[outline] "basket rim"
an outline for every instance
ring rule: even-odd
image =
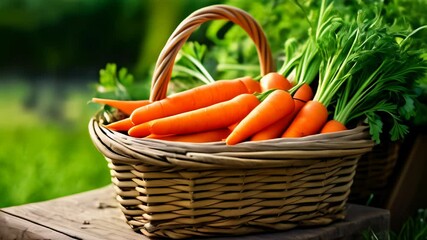
[[[109,130],[100,123],[98,115],[91,118],[89,125],[89,132],[93,142],[97,148],[105,157],[114,161],[130,164],[146,164],[159,166],[192,167],[210,168],[239,167],[273,167],[287,165],[291,162],[334,159],[338,158],[359,157],[372,150],[374,143],[369,137],[368,126],[360,125],[352,129],[339,132],[313,135],[300,138],[283,138],[252,142],[244,142],[230,146],[222,142],[198,143],[175,142],[157,139],[139,138],[132,137],[120,132]],[[286,163],[282,160],[289,161]]]

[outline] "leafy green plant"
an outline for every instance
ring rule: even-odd
[[[358,34],[363,45],[359,45],[357,52],[352,63],[357,71],[351,71],[348,76],[349,80],[344,86],[344,90],[338,98],[334,115],[335,120],[345,125],[353,119],[360,119],[360,117],[366,117],[373,138],[378,144],[383,130],[388,128],[391,141],[402,140],[409,131],[407,123],[415,114],[414,103],[418,86],[415,81],[424,75],[427,69],[427,62],[420,58],[420,52],[410,44],[411,37],[417,30],[406,32],[397,26],[391,27],[386,24],[380,14],[381,6],[377,5],[371,18],[369,9],[363,8],[358,19],[359,30]]]
[[[183,46],[183,47],[180,51],[177,57],[176,64],[177,64],[174,68],[176,78],[177,77],[184,78],[189,76],[197,79],[201,81],[206,84],[211,83],[215,81],[208,71],[202,63],[204,57],[207,49],[206,45],[195,42],[189,42]]]
[[[142,81],[136,81],[133,75],[129,72],[127,68],[123,67],[122,66],[119,70],[116,63],[107,63],[104,69],[99,70],[99,82],[95,84],[95,91],[96,89],[95,97],[103,98],[107,98],[121,100],[125,100],[148,99],[148,92],[146,84]]]
[[[207,46],[198,42],[192,42],[190,41],[185,44],[179,52],[174,64],[173,70],[172,77],[174,81],[171,83],[172,87],[172,91],[176,92],[181,90],[186,89],[202,84],[207,84],[215,82],[215,80],[210,73],[210,71],[213,71],[209,66],[204,60],[206,55]]]
[[[95,86],[99,97],[118,99],[123,100],[127,100],[131,99],[130,93],[128,89],[134,83],[134,79],[133,75],[129,74],[127,68],[122,68],[117,72],[117,65],[113,63],[107,63],[105,69],[101,69],[99,72],[99,83]]]
[[[214,21],[208,27],[206,31],[206,35],[209,42],[209,49],[205,60],[211,64],[215,64],[216,68],[214,77],[222,79],[228,79],[246,75],[257,76],[259,73],[259,66],[256,48],[246,32],[238,26],[232,24],[224,21]],[[273,57],[276,61],[276,65],[280,65],[284,58],[288,57],[283,50],[287,39],[293,38],[296,42],[300,43],[304,42],[308,34],[307,30],[309,26],[304,13],[299,6],[292,1],[281,0],[259,1],[233,0],[228,0],[223,3],[241,8],[251,14],[261,26],[265,33],[271,49]],[[305,1],[304,5],[308,8],[316,3],[312,1]]]

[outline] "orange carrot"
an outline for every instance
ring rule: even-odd
[[[322,103],[317,101],[311,100],[306,103],[301,109],[285,132],[281,137],[301,137],[310,135],[318,133],[326,122],[328,117],[328,112],[326,107]]]
[[[270,139],[280,137],[289,125],[296,115],[307,101],[311,100],[313,96],[313,92],[311,88],[308,84],[303,84],[295,93],[293,97],[294,103],[294,111],[288,115],[283,117],[274,123],[258,132],[252,136],[251,141],[257,141]]]
[[[252,94],[241,94],[230,100],[212,105],[204,108],[182,113],[176,115],[158,119],[148,122],[152,134],[162,135],[175,134],[186,134],[207,131],[216,129],[225,128],[241,120],[247,115],[260,103],[257,97]]]
[[[299,99],[305,102],[312,100],[314,94],[311,87],[308,84],[304,83],[296,91],[293,96],[294,99]]]
[[[277,121],[263,129],[253,135],[250,140],[253,141],[258,141],[271,139],[279,137],[283,131],[286,127],[285,125],[287,124],[287,119],[290,119],[291,115],[286,115],[288,116],[283,117]]]
[[[340,131],[347,130],[347,127],[339,121],[335,120],[331,119],[333,120],[329,120],[323,127],[321,131],[321,133],[325,133],[336,132]]]
[[[235,127],[240,123],[238,122],[234,123],[232,125],[228,126],[228,129],[232,131],[236,128]]]
[[[220,128],[222,129],[217,129],[209,131],[182,135],[170,135],[164,136],[160,135],[150,135],[146,137],[148,138],[159,139],[169,141],[190,142],[197,143],[210,142],[221,141],[225,139],[230,133],[231,131],[227,128]]]
[[[150,133],[149,127],[150,127],[148,123],[141,123],[143,124],[136,125],[129,129],[128,134],[130,136],[140,138],[145,137],[151,134]]]
[[[238,81],[240,78],[240,80],[245,86],[247,90],[245,93],[251,93],[249,94],[256,93],[260,93],[261,91],[260,83],[259,82],[254,80],[250,77],[246,76],[247,77],[239,78],[238,77]],[[230,81],[229,79],[228,81]]]
[[[201,86],[178,93],[177,93],[166,98],[143,107],[137,109],[132,113],[131,118],[135,125],[152,120],[198,109],[231,99],[238,95],[245,93],[252,93],[260,91],[260,87],[258,82],[249,77],[245,77],[232,80],[221,80],[211,84]]]
[[[96,98],[92,98],[92,102],[108,105],[112,107],[116,108],[121,111],[127,115],[131,115],[132,112],[136,109],[140,107],[145,106],[151,103],[151,101],[147,100],[133,100],[135,101],[129,100],[116,100],[112,99]]]
[[[272,89],[289,90],[292,86],[290,82],[282,75],[276,72],[270,72],[262,77],[260,80],[261,91],[264,92]]]
[[[233,145],[245,140],[250,137],[257,132],[266,127],[270,125],[281,118],[291,113],[294,109],[294,102],[291,95],[287,91],[279,90],[274,90],[252,111],[240,122],[226,139],[226,145]]]
[[[131,118],[124,118],[126,119],[119,120],[109,124],[105,126],[107,128],[114,131],[123,131],[127,132],[130,128],[134,126],[134,125],[130,119]]]

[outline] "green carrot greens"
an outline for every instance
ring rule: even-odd
[[[318,100],[329,103],[334,97],[336,101],[333,119],[346,126],[352,121],[359,121],[366,118],[373,140],[379,143],[384,128],[388,125],[390,137],[392,141],[403,139],[408,132],[408,128],[404,123],[415,114],[414,103],[415,99],[416,79],[424,75],[427,69],[427,62],[421,58],[419,52],[411,47],[410,36],[419,30],[404,33],[395,26],[393,28],[385,24],[380,14],[380,8],[370,17],[366,8],[359,12],[357,23],[357,41],[354,46],[355,54],[350,58],[343,59],[347,68],[352,65],[352,71],[346,70],[348,80],[343,83],[343,87],[335,97],[331,93],[334,87],[329,86],[341,84],[343,79],[323,82],[321,88],[326,90],[316,95]]]

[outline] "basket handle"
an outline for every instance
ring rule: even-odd
[[[202,8],[194,12],[181,22],[169,38],[166,44],[162,50],[157,60],[152,78],[151,87],[150,100],[154,101],[162,99],[166,97],[168,84],[171,77],[173,67],[176,56],[193,31],[197,29],[201,24],[210,20],[216,20],[223,19],[231,21],[244,29],[249,35],[257,47],[261,76],[273,71],[273,62],[270,48],[264,33],[258,23],[246,12],[238,8],[226,5],[214,5]]]

